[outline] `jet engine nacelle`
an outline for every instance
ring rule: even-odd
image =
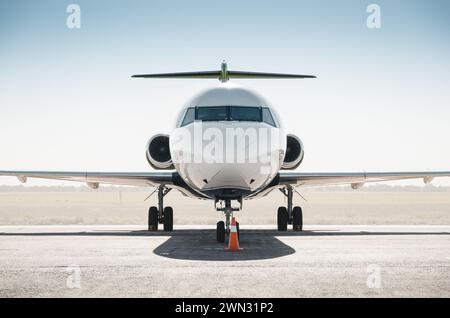
[[[296,136],[288,133],[287,137],[286,152],[281,169],[291,170],[296,168],[300,165],[303,160],[304,156],[304,148],[303,144],[300,139]]]
[[[169,136],[164,134],[157,134],[150,139],[147,144],[146,157],[149,163],[153,168],[158,169],[172,169],[174,168],[171,157],[169,145]]]

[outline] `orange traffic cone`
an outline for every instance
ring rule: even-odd
[[[230,233],[229,238],[229,244],[227,249],[225,250],[228,251],[233,252],[240,251],[243,249],[239,247],[239,244],[237,230],[235,217],[232,218]]]

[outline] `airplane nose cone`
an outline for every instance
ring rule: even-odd
[[[208,187],[213,188],[223,187],[225,185],[231,186],[239,188],[249,188],[250,180],[251,179],[247,180],[239,168],[236,165],[232,167],[227,167],[219,168],[218,172],[211,176],[208,182]]]
[[[180,170],[186,181],[200,191],[213,191],[219,189],[234,189],[241,190],[245,192],[251,192],[261,187],[272,179],[274,175],[262,173],[262,168],[260,164],[197,164],[193,163],[184,165],[182,170]]]

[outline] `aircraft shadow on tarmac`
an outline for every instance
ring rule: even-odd
[[[354,232],[326,230],[320,230],[296,232],[281,232],[274,230],[249,230],[241,229],[239,243],[243,250],[239,252],[228,252],[224,251],[225,245],[215,242],[215,230],[179,230],[172,233],[170,238],[154,250],[153,252],[158,255],[174,259],[212,261],[230,261],[271,259],[294,254],[296,250],[282,242],[279,238],[283,237],[302,236],[306,237],[311,236],[355,236],[386,235],[450,235],[450,232]]]
[[[276,258],[296,253],[295,250],[278,239],[274,234],[279,233],[275,231],[251,230],[240,230],[240,236],[239,243],[242,250],[238,252],[229,252],[225,251],[226,244],[215,242],[216,234],[215,230],[187,230],[179,235],[173,235],[166,241],[153,251],[156,254],[165,257],[174,259],[212,261],[230,261],[253,260],[259,260]]]
[[[232,253],[224,250],[225,244],[215,242],[215,230],[205,229],[181,229],[170,232],[149,232],[144,230],[136,231],[113,229],[115,230],[99,230],[72,232],[6,232],[0,233],[0,236],[93,236],[135,236],[156,237],[160,236],[169,237],[165,242],[153,250],[154,254],[172,259],[189,260],[218,261],[231,261],[271,259],[289,255],[295,253],[294,249],[282,242],[279,238],[285,237],[338,236],[373,236],[438,235],[450,235],[450,232],[402,231],[347,231],[327,229],[328,230],[316,230],[297,232],[279,232],[275,230],[259,229],[252,230],[248,229],[241,229],[240,234],[240,245],[244,250]]]

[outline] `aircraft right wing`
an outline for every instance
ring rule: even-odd
[[[15,176],[20,182],[25,183],[28,178],[33,178],[68,181],[83,182],[93,189],[97,189],[100,184],[106,184],[145,187],[157,187],[161,185],[180,191],[183,195],[194,198],[199,198],[203,199],[207,198],[194,191],[188,187],[178,173],[174,171],[133,172],[95,172],[39,171],[0,171],[0,176]]]

